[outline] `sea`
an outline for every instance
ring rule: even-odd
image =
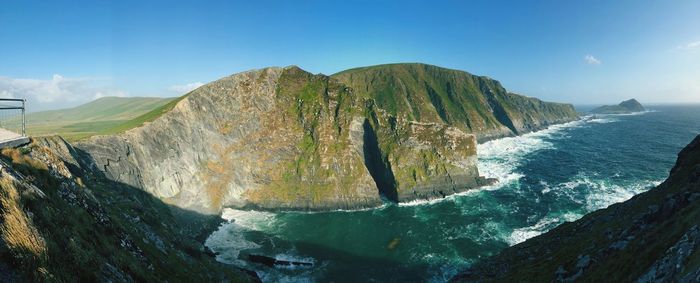
[[[660,105],[648,107],[648,111],[626,115],[585,115],[582,119],[525,135],[495,140],[478,145],[479,170],[482,175],[500,180],[494,185],[437,200],[385,205],[374,209],[309,213],[293,212],[268,212],[225,209],[221,216],[227,221],[210,235],[205,244],[217,254],[217,260],[255,270],[264,282],[444,282],[461,270],[508,247],[544,233],[562,223],[576,220],[588,213],[628,199],[654,187],[665,179],[675,162],[678,152],[700,133],[700,105]],[[270,267],[244,260],[246,254],[264,255],[281,260],[311,264]],[[582,112],[591,107],[576,107]]]

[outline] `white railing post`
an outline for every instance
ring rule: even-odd
[[[23,98],[22,101],[22,136],[27,136],[26,133],[26,126],[25,109],[26,99]]]

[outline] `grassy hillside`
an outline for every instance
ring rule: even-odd
[[[331,76],[351,87],[357,95],[374,99],[379,107],[393,115],[415,121],[444,123],[455,126],[466,132],[480,135],[487,139],[504,135],[512,135],[539,129],[551,124],[576,119],[578,116],[572,105],[544,102],[538,99],[510,93],[497,81],[487,77],[473,75],[467,72],[418,63],[403,63],[372,66],[352,69],[340,72]]]
[[[178,100],[178,98],[134,97],[105,97],[73,108],[32,113],[27,115],[27,131],[30,136],[60,135],[70,140],[74,140],[98,134],[107,134],[114,133],[139,125],[148,119],[142,118],[148,114],[153,118],[158,108],[162,114],[164,108],[170,103]]]

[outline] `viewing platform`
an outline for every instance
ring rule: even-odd
[[[26,134],[26,128],[25,107],[26,101],[25,99],[5,98],[0,98],[0,149],[8,147],[17,147],[29,143],[30,141]]]
[[[0,149],[8,147],[15,147],[23,145],[29,143],[30,139],[28,137],[0,128]]]

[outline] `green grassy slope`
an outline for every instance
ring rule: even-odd
[[[483,76],[476,76],[466,72],[418,63],[403,63],[372,66],[352,69],[340,72],[331,76],[352,87],[357,95],[375,99],[379,107],[386,110],[391,114],[422,122],[437,122],[450,124],[471,133],[483,133],[491,131],[498,131],[505,126],[511,129],[515,135],[524,130],[532,130],[549,122],[576,118],[577,114],[571,105],[545,102],[532,98],[510,93],[497,81]],[[531,129],[528,125],[535,125]]]
[[[131,127],[144,119],[135,120],[157,109],[161,109],[170,103],[179,100],[178,98],[136,97],[105,97],[73,108],[32,113],[27,115],[27,131],[30,136],[60,135],[70,140],[74,140],[98,134],[106,134],[115,133]]]
[[[480,106],[487,103],[481,92],[481,87],[502,88],[497,82],[484,77],[475,76],[463,71],[452,70],[430,65],[409,63],[410,64],[390,64],[350,69],[331,76],[351,86],[357,94],[375,99],[379,107],[395,115],[404,113],[413,120],[429,122],[446,122],[452,124],[461,124],[469,128],[468,121],[478,119],[484,121],[487,125],[496,125],[498,122],[488,110]]]

